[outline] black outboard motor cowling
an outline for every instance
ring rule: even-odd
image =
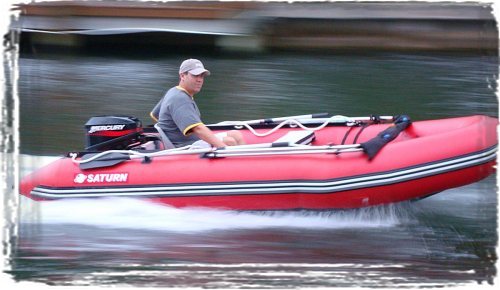
[[[86,133],[86,151],[93,151],[118,150],[125,149],[130,145],[138,142],[138,138],[143,131],[142,124],[138,118],[129,116],[96,116],[89,119],[85,125]]]

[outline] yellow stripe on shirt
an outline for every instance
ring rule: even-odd
[[[184,88],[180,86],[176,86],[177,89],[182,91],[184,92],[192,98],[194,99],[192,95],[191,97],[191,94]]]
[[[150,116],[157,124],[158,120],[154,115],[152,111],[150,112]]]
[[[184,136],[186,136],[191,133],[188,132],[195,127],[204,124],[200,122],[198,123],[196,123],[189,126],[185,128],[185,130],[183,132]]]

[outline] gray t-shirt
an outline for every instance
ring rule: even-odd
[[[170,89],[154,108],[151,113],[154,117],[158,119],[158,123],[172,143],[177,147],[185,146],[191,144],[196,141],[201,140],[194,134],[190,130],[198,125],[202,124],[200,112],[192,97],[187,94],[181,87],[175,87]]]

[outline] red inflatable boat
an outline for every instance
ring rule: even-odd
[[[311,115],[249,121],[226,122],[210,125],[213,131],[241,130],[249,145],[220,148],[171,148],[164,135],[154,127],[142,128],[140,121],[131,117],[93,117],[87,124],[87,147],[85,151],[71,153],[21,179],[21,194],[38,201],[71,198],[133,197],[180,207],[205,207],[238,210],[342,209],[364,207],[420,199],[447,189],[479,181],[494,172],[497,147],[497,118],[476,116],[412,122],[407,116],[358,118],[318,116]]]

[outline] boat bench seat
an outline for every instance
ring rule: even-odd
[[[175,147],[169,139],[161,128],[157,122],[155,125],[154,123],[154,127],[158,132],[160,136],[160,140],[161,139],[164,146],[164,149],[171,149],[175,148]]]
[[[313,131],[310,131],[302,130],[300,131],[290,131],[288,132],[283,136],[273,142],[273,144],[279,144],[288,143],[283,145],[287,146],[300,145],[308,145],[315,139],[315,135]]]

